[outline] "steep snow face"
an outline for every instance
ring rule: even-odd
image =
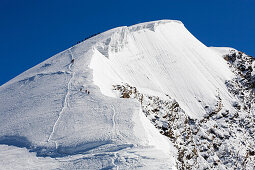
[[[217,101],[216,96],[219,95],[223,98],[223,104],[227,106],[231,106],[231,98],[224,84],[226,80],[231,79],[233,75],[224,61],[220,54],[202,44],[193,36],[188,31],[181,22],[164,20],[162,21],[152,22],[140,24],[129,27],[121,27],[109,32],[110,36],[96,45],[90,66],[93,70],[93,79],[95,84],[99,86],[102,93],[108,96],[115,96],[112,92],[112,85],[115,84],[127,83],[140,89],[146,89],[169,95],[177,100],[181,106],[189,116],[199,119],[205,112],[204,105],[215,105]],[[203,105],[198,101],[203,101]]]

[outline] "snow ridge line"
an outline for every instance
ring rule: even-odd
[[[74,73],[71,68],[73,64],[73,60],[74,58],[72,53],[70,49],[68,49],[69,52],[71,56],[71,62],[68,67],[68,69],[71,75],[71,77],[68,82],[67,87],[67,92],[64,99],[64,103],[62,108],[59,114],[58,113],[58,117],[56,121],[53,126],[52,131],[50,135],[47,140],[48,143],[51,139],[55,131],[56,126],[61,116],[66,108],[69,107],[68,101],[68,97],[70,92],[69,92],[71,87],[69,86],[71,86],[71,82],[74,76]],[[56,149],[58,148],[58,147],[56,142],[55,141]]]

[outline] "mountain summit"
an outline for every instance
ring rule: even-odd
[[[1,166],[8,168],[42,168],[53,169],[57,168],[70,169],[193,169],[215,168],[219,169],[238,168],[250,169],[254,168],[255,143],[254,138],[255,130],[254,123],[255,119],[254,110],[255,64],[254,58],[231,48],[225,48],[207,47],[194,37],[180,21],[168,20],[162,20],[138,24],[128,27],[119,27],[94,36],[54,56],[21,74],[0,87],[0,150]],[[16,160],[9,165],[10,160]]]

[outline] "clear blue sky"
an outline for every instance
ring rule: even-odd
[[[185,25],[189,31],[207,46],[229,46],[245,52],[250,55],[255,56],[255,0],[152,0],[127,0],[125,1],[117,0],[28,0],[0,0],[0,52],[1,61],[0,72],[0,85],[1,85],[26,70],[59,52],[63,51],[77,42],[92,34],[105,31],[118,26],[131,25],[142,22],[163,19],[174,19],[181,20]]]

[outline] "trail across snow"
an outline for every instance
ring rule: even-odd
[[[116,113],[115,109],[113,105],[111,105],[111,106],[113,113],[112,118],[113,126],[113,130],[115,134],[116,138],[118,135],[116,127],[116,123],[115,119]]]
[[[95,70],[91,69],[91,60],[101,42],[106,40],[113,36],[118,29],[115,29],[101,34],[58,54],[25,72],[6,84],[0,87],[0,102],[1,106],[0,117],[0,144],[14,145],[12,147],[24,147],[35,153],[42,158],[46,157],[58,167],[66,169],[77,169],[77,162],[79,162],[79,168],[86,169],[96,169],[109,168],[118,169],[143,168],[147,169],[149,167],[153,169],[160,167],[167,169],[176,166],[171,152],[172,146],[168,139],[160,134],[141,112],[140,105],[136,101],[130,100],[124,100],[105,96],[95,84],[93,74]],[[32,162],[35,155],[27,155]],[[6,146],[5,149],[11,149],[12,146]],[[15,154],[15,150],[11,150],[12,154]],[[16,103],[11,106],[10,103]],[[161,143],[157,143],[159,139]]]
[[[74,76],[74,72],[72,71],[72,67],[74,59],[71,49],[68,49],[69,52],[71,57],[70,64],[68,66],[68,70],[71,75],[71,77],[68,82],[67,87],[67,92],[64,98],[63,106],[60,112],[56,121],[53,126],[51,134],[50,134],[48,139],[47,142],[50,142],[51,139],[54,134],[55,130],[56,127],[58,122],[66,108],[70,108],[69,107],[68,99],[71,87],[72,80]],[[58,146],[56,141],[55,140],[56,149],[58,149]]]

